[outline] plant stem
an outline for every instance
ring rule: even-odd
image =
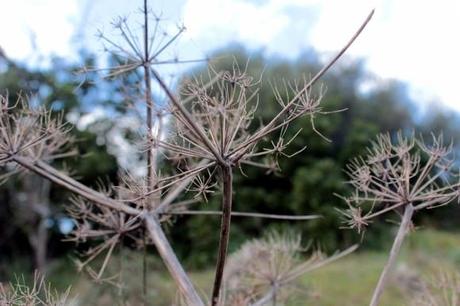
[[[147,244],[146,246],[147,241],[146,236],[145,237],[146,233],[145,226],[142,231],[143,231],[143,254],[142,273],[143,293],[144,299],[144,303],[146,303],[147,299]]]
[[[153,137],[153,122],[154,102],[152,97],[151,86],[150,64],[149,57],[148,16],[148,11],[147,0],[144,0],[144,61],[143,65],[144,69],[145,102],[146,106],[147,137],[148,142],[147,163],[147,187],[149,190],[153,188],[155,184],[155,157],[156,149],[155,143]]]
[[[158,250],[159,254],[173,278],[178,286],[181,293],[185,298],[187,302],[187,305],[194,306],[204,306],[204,304],[176,256],[167,239],[156,216],[149,214],[145,214],[144,217],[145,223],[150,237]]]
[[[405,211],[397,234],[394,240],[390,253],[388,260],[381,274],[377,285],[374,291],[370,305],[371,306],[377,306],[385,285],[387,281],[390,272],[394,266],[402,244],[405,237],[407,233],[414,211],[414,206],[410,203],[405,206]]]
[[[230,231],[232,202],[232,186],[233,182],[232,167],[229,165],[221,165],[222,173],[223,186],[222,205],[222,212],[220,236],[217,262],[212,294],[211,301],[211,306],[216,306],[219,300],[219,296],[221,287],[224,269],[227,255]]]
[[[155,188],[156,182],[156,168],[156,149],[153,133],[153,126],[152,119],[153,121],[154,103],[152,96],[149,53],[149,35],[148,12],[148,0],[144,0],[144,8],[143,12],[144,16],[144,53],[143,55],[144,59],[143,63],[144,73],[145,99],[146,109],[147,135],[148,146],[147,155],[147,175],[146,180],[147,192],[149,192]],[[142,272],[143,291],[144,299],[147,300],[147,289],[148,285],[147,280],[147,273],[148,269],[147,264],[147,257],[146,240],[144,236],[143,253]],[[156,203],[152,203],[148,200],[146,209],[149,211],[156,206]],[[153,198],[151,202],[156,202]]]

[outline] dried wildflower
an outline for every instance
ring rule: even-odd
[[[82,255],[86,258],[83,262],[77,260],[77,266],[80,271],[85,268],[89,275],[99,282],[104,281],[115,284],[113,281],[114,276],[108,277],[102,277],[116,246],[126,238],[129,238],[136,242],[142,240],[139,236],[139,232],[141,225],[140,215],[136,216],[128,215],[122,212],[103,207],[97,207],[83,198],[75,196],[72,200],[73,206],[69,207],[68,211],[76,224],[75,228],[67,240],[77,242],[75,243],[84,242],[89,238],[100,243],[96,246],[92,247],[85,251]],[[98,257],[104,255],[103,262],[97,273],[88,265]]]
[[[274,117],[253,133],[249,132],[258,103],[258,86],[261,79],[254,79],[236,65],[228,72],[218,73],[210,70],[209,83],[198,78],[185,85],[182,98],[175,94],[156,70],[157,65],[181,62],[162,58],[166,49],[173,44],[185,29],[182,25],[173,36],[162,34],[159,16],[154,16],[152,29],[150,12],[144,0],[142,37],[138,37],[123,17],[113,23],[125,44],[120,44],[101,33],[100,37],[114,53],[120,64],[107,70],[107,77],[114,77],[139,70],[141,76],[136,88],[140,93],[145,107],[145,148],[147,175],[142,183],[127,177],[120,186],[103,191],[94,190],[82,184],[44,162],[56,157],[56,150],[61,149],[64,143],[59,140],[66,128],[58,121],[52,121],[46,112],[38,115],[25,113],[20,115],[10,114],[8,104],[2,102],[0,118],[0,163],[13,162],[50,180],[77,194],[71,213],[78,223],[72,239],[78,242],[90,238],[99,240],[99,244],[86,252],[87,259],[80,264],[98,281],[114,282],[115,278],[103,275],[115,247],[123,237],[138,239],[137,233],[142,230],[154,244],[188,305],[204,306],[204,301],[198,293],[178,260],[161,227],[161,222],[166,214],[174,210],[173,200],[192,183],[189,189],[206,198],[215,181],[220,181],[222,188],[222,216],[217,263],[210,304],[215,306],[219,300],[222,279],[226,260],[232,211],[233,175],[234,168],[246,164],[268,168],[271,172],[279,167],[277,157],[295,155],[286,151],[293,138],[286,140],[285,135],[290,123],[301,117],[309,117],[314,131],[321,135],[314,126],[314,118],[321,114],[328,114],[321,108],[322,88],[317,94],[313,93],[313,86],[344,53],[361,33],[373,15],[373,10],[350,40],[314,77],[285,85],[286,95],[276,94],[280,109]],[[315,256],[302,264],[293,254],[296,243],[273,239],[262,244],[262,248],[275,247],[275,255],[267,254],[266,261],[270,266],[261,266],[261,273],[268,273],[268,278],[254,270],[251,277],[265,287],[268,279],[276,282],[276,288],[271,288],[261,300],[277,298],[278,285],[284,287],[300,275],[343,255],[343,253],[326,260],[321,260]],[[178,173],[162,175],[156,162],[160,152],[178,163]],[[170,137],[161,137],[163,129],[161,117],[169,113],[174,119]],[[162,90],[167,100],[166,107],[157,107],[153,94],[153,81]],[[268,148],[261,145],[266,136],[279,132],[279,139]],[[102,267],[96,271],[87,264],[99,255],[104,257]],[[216,175],[217,180],[196,178],[206,172]],[[258,163],[257,159],[270,160],[269,164]],[[237,303],[244,303],[244,297],[240,297]]]
[[[450,183],[456,175],[453,171],[453,161],[450,155],[452,151],[452,145],[442,146],[442,136],[437,138],[433,137],[433,144],[429,145],[422,141],[414,141],[413,136],[405,137],[399,132],[396,141],[392,142],[388,134],[380,135],[369,150],[367,155],[353,160],[347,167],[347,172],[350,178],[349,184],[355,188],[355,194],[347,199],[348,206],[363,210],[365,205],[372,204],[365,216],[361,219],[360,214],[346,214],[348,218],[347,223],[358,225],[375,217],[408,205],[412,205],[415,211],[425,208],[432,208],[444,205],[458,197],[458,183]]]
[[[356,246],[328,258],[319,252],[315,252],[306,260],[300,255],[307,250],[302,247],[300,235],[284,234],[273,232],[265,238],[247,242],[234,254],[230,257],[225,271],[225,305],[262,305],[262,300],[266,303],[285,303],[292,295],[292,290],[298,277],[305,274],[352,252]]]
[[[212,190],[216,187],[217,183],[217,182],[212,183],[212,177],[210,173],[208,173],[208,178],[204,178],[198,174],[195,178],[192,183],[194,187],[187,189],[190,191],[195,193],[194,198],[201,198],[206,202],[208,202],[208,194],[212,194],[216,191]]]
[[[7,288],[2,284],[0,282],[0,305],[5,306],[27,305],[42,306],[68,306],[77,305],[76,301],[69,299],[70,288],[65,291],[64,293],[60,294],[55,290],[51,288],[51,284],[46,283],[44,277],[35,272],[32,285],[27,285],[23,277],[21,278],[17,278],[15,283],[10,283]]]
[[[63,123],[62,116],[52,117],[52,113],[41,108],[30,108],[27,99],[20,96],[13,107],[8,106],[9,102],[7,97],[1,96],[0,101],[2,108],[0,115],[0,132],[2,136],[0,139],[0,164],[4,165],[9,162],[13,161],[17,158],[25,157],[37,160],[49,161],[74,154],[74,151],[65,152],[68,144],[72,141],[72,137],[68,134],[70,130],[67,124]]]
[[[445,205],[458,198],[459,183],[452,180],[458,175],[453,170],[452,144],[444,146],[442,135],[438,137],[432,137],[432,144],[427,144],[422,140],[416,141],[413,135],[405,137],[400,131],[393,142],[389,134],[383,134],[378,136],[365,156],[353,160],[347,167],[347,172],[350,178],[349,183],[355,190],[352,196],[345,198],[349,209],[342,212],[346,225],[351,228],[355,228],[360,232],[373,218],[392,211],[398,212],[403,211],[401,224],[390,254],[389,260],[382,273],[378,284],[375,290],[371,305],[377,305],[390,269],[393,265],[407,231],[411,228],[411,221],[414,212],[427,208],[429,209]]]
[[[441,272],[430,281],[423,281],[421,291],[410,297],[410,306],[456,306],[460,304],[460,274],[456,272]]]

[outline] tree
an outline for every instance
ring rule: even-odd
[[[50,238],[50,231],[54,228],[53,224],[59,222],[59,215],[62,215],[62,211],[57,204],[62,201],[59,195],[62,191],[58,188],[52,187],[49,181],[34,173],[21,171],[15,168],[12,173],[20,172],[18,179],[11,180],[3,187],[8,198],[2,202],[8,207],[3,215],[6,226],[13,235],[5,240],[2,255],[6,257],[7,250],[17,243],[12,243],[18,236],[13,233],[19,230],[26,236],[33,253],[33,263],[35,269],[44,272],[46,267],[48,243]],[[9,90],[2,93],[8,101],[17,101],[22,99],[20,95],[28,95],[32,102],[51,109],[50,116],[54,117],[65,116],[71,112],[83,111],[81,100],[82,96],[77,95],[74,90],[76,83],[73,76],[76,66],[56,58],[52,62],[52,66],[47,69],[34,70],[20,65],[3,56],[2,61],[6,68],[4,73],[0,74],[0,87]],[[104,147],[95,145],[93,134],[75,129],[71,133],[71,137],[77,139],[76,147],[66,155],[61,156],[57,164],[66,165],[71,164],[83,181],[93,184],[96,179],[102,174],[113,177],[117,170],[114,160],[106,151]],[[87,154],[86,163],[78,167],[74,160],[75,155]],[[19,109],[26,105],[18,105]],[[88,56],[87,61],[92,61]]]

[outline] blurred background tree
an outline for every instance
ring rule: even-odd
[[[322,218],[311,221],[289,223],[264,219],[236,218],[232,229],[231,251],[236,249],[244,240],[259,235],[268,228],[289,226],[299,229],[305,239],[328,251],[360,241],[360,237],[353,232],[341,230],[340,216],[334,209],[342,204],[334,193],[344,194],[348,189],[343,169],[349,159],[359,155],[378,132],[415,131],[426,134],[443,131],[445,138],[460,144],[458,132],[460,123],[458,115],[434,106],[424,112],[417,109],[404,83],[390,80],[379,80],[364,69],[364,63],[359,60],[346,59],[322,80],[327,88],[323,101],[324,111],[347,110],[315,118],[315,127],[329,142],[312,129],[308,118],[295,122],[284,138],[289,139],[300,131],[289,148],[293,154],[306,146],[305,150],[290,158],[281,156],[279,160],[280,172],[267,175],[265,170],[248,167],[235,177],[235,210],[240,211],[286,214],[321,214]],[[60,160],[86,184],[96,186],[99,180],[115,182],[118,168],[134,167],[139,156],[123,142],[124,138],[136,137],[136,111],[129,108],[126,91],[136,92],[128,75],[124,82],[108,80],[94,81],[92,73],[84,83],[74,73],[80,65],[56,58],[48,68],[39,70],[18,64],[3,58],[1,64],[0,89],[4,94],[7,89],[12,103],[19,92],[33,96],[35,101],[53,109],[56,114],[62,113],[75,125],[73,131],[78,147],[78,154]],[[24,173],[0,186],[0,278],[6,278],[8,264],[18,258],[27,258],[31,268],[45,269],[47,259],[60,258],[75,249],[73,244],[62,242],[67,227],[73,223],[67,218],[63,209],[69,194],[30,173]],[[265,57],[258,53],[250,53],[237,45],[215,52],[211,62],[215,70],[230,69],[235,60],[242,69],[248,63],[248,73],[256,78],[263,74],[258,115],[262,120],[270,118],[278,106],[272,90],[273,83],[281,87],[283,80],[302,79],[304,72],[314,74],[320,67],[319,55],[310,50],[294,61]],[[212,234],[218,226],[220,218],[211,216],[184,216],[174,218],[182,226],[169,228],[175,248],[188,264],[195,267],[204,267],[214,260],[218,237]],[[430,218],[431,226],[458,229],[451,216],[459,216],[458,206],[452,205],[435,212],[438,218]],[[381,248],[387,225],[383,220],[368,233],[374,237],[365,241],[367,247]],[[93,67],[96,58],[82,51],[80,62]],[[196,204],[202,209],[219,208],[219,200],[211,198],[209,203]],[[202,65],[184,74],[184,78],[193,74],[205,74],[207,68]],[[417,217],[423,222],[427,222],[423,214]],[[267,145],[274,139],[265,139]]]
[[[0,191],[2,200],[0,204],[0,272],[16,259],[23,257],[31,259],[26,261],[26,269],[37,269],[44,272],[48,257],[55,257],[63,255],[68,250],[68,246],[61,241],[72,226],[72,221],[65,216],[64,204],[68,201],[69,193],[33,173],[23,172],[5,182],[1,187]],[[71,113],[80,117],[91,111],[91,107],[104,102],[100,99],[95,99],[89,107],[84,105],[84,102],[100,84],[86,85],[77,89],[78,83],[74,73],[78,67],[74,64],[58,58],[53,59],[49,68],[41,70],[36,70],[4,58],[0,59],[3,71],[0,75],[0,89],[2,94],[8,94],[10,103],[14,104],[20,94],[31,96],[35,107],[42,106],[52,109],[54,115],[62,115],[67,117]],[[112,180],[116,177],[117,165],[115,158],[108,153],[104,145],[97,144],[95,134],[87,130],[74,127],[71,132],[76,141],[77,151],[73,156],[66,156],[58,161],[63,164],[74,172],[85,183],[94,186],[99,178]],[[93,60],[91,57],[82,53],[82,61],[89,65]]]

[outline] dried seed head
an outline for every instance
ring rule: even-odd
[[[367,151],[367,155],[352,160],[347,166],[347,173],[350,178],[349,184],[354,188],[354,196],[346,198],[349,209],[343,212],[347,227],[356,228],[360,231],[369,223],[371,219],[387,212],[396,210],[405,205],[410,204],[414,206],[415,210],[447,204],[458,197],[458,183],[452,183],[452,179],[455,175],[452,168],[453,164],[450,154],[452,150],[452,145],[444,147],[442,137],[433,137],[432,144],[428,145],[422,141],[416,141],[413,134],[405,137],[400,131],[393,142],[389,134],[379,135]],[[364,205],[372,205],[365,209]],[[363,211],[368,212],[363,215]]]

